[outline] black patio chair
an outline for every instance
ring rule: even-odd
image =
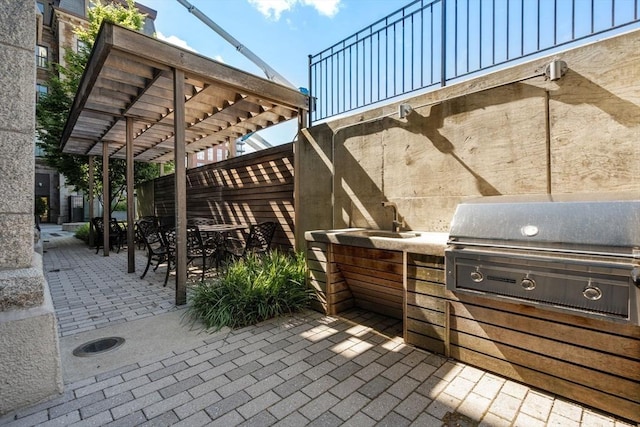
[[[198,226],[203,225],[213,225],[217,223],[214,218],[202,217],[192,217],[187,219],[187,224],[190,225],[194,225]]]
[[[126,224],[120,222],[114,218],[110,218],[110,235],[118,236],[116,240],[117,242],[118,254],[122,247],[127,245],[127,228]]]
[[[154,261],[156,262],[154,269],[155,272],[160,264],[167,261],[167,251],[159,229],[158,222],[154,219],[144,218],[137,221],[136,226],[136,230],[138,237],[143,243],[147,251],[147,263],[144,271],[140,278],[143,279],[147,273],[149,268]]]
[[[201,226],[214,225],[218,223],[213,218],[201,217],[192,217],[187,220],[187,225],[198,227],[202,241],[203,248],[207,252],[207,256],[214,259],[215,267],[218,268],[224,251],[224,234],[217,231],[205,231],[199,228]]]
[[[159,227],[159,218],[156,216],[142,216],[136,221],[135,226],[135,233],[134,231],[135,238],[135,242],[137,245],[138,249],[146,249],[145,244],[141,237],[140,231],[138,225],[141,221],[150,222],[155,225]]]
[[[238,239],[232,239],[230,238],[225,240],[225,260],[243,258],[249,254],[263,254],[269,251],[274,234],[277,226],[277,222],[268,221],[257,224],[251,225],[249,231],[247,238],[244,242]]]
[[[118,254],[123,243],[122,238],[123,235],[122,230],[116,220],[111,220],[109,223],[109,240],[111,249],[116,248]],[[102,217],[94,217],[91,221],[94,227],[96,234],[96,254],[98,253],[101,247],[103,247],[104,233],[105,228],[104,226],[104,222]]]
[[[215,252],[204,246],[200,232],[197,226],[193,225],[187,225],[187,266],[192,265],[195,260],[200,259],[202,264],[201,280],[204,281],[207,268],[210,263],[207,261],[214,256]],[[161,230],[164,242],[167,252],[167,260],[168,266],[164,286],[167,284],[170,271],[175,270],[176,262],[176,249],[177,245],[175,228],[171,227],[162,227]]]

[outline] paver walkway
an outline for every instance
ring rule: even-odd
[[[281,426],[368,426],[373,425],[414,426],[631,426],[625,422],[475,368],[402,344],[400,322],[356,309],[336,318],[309,311],[242,329],[206,335],[192,346],[163,354],[65,385],[64,394],[54,399],[0,418],[0,425],[21,426],[173,425],[190,426],[276,425]],[[174,310],[172,287],[162,288],[163,272],[149,273],[146,281],[126,272],[126,252],[105,258],[94,254],[71,237],[46,235],[44,263],[59,320],[60,334],[68,336],[122,322],[129,322]]]
[[[126,248],[117,253],[111,251],[109,257],[104,257],[102,250],[97,254],[84,245],[70,233],[59,232],[49,233],[44,228],[42,236],[44,252],[43,259],[45,273],[50,289],[58,321],[60,336],[66,336],[102,327],[139,319],[175,310],[175,289],[170,285],[162,287],[166,269],[161,266],[155,273],[152,267],[142,281],[139,277],[146,264],[146,258],[143,251],[136,251],[136,274],[126,274]]]

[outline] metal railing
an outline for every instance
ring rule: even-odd
[[[320,120],[409,93],[438,86],[506,64],[640,22],[639,17],[639,0],[417,0],[317,54],[309,56],[309,95],[315,99],[315,110],[311,112],[309,123]]]

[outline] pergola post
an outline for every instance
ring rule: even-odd
[[[126,170],[127,204],[127,241],[128,263],[128,273],[135,273],[135,248],[134,239],[135,233],[134,220],[134,175],[133,144],[133,117],[126,117]]]
[[[186,225],[186,174],[185,155],[186,151],[185,142],[185,112],[184,71],[173,67],[174,105],[174,155],[175,171],[174,175],[175,179],[175,210],[176,250],[176,305],[181,305],[186,304],[186,290],[187,268],[186,243],[187,236]]]
[[[89,236],[89,247],[93,247],[94,243],[94,235],[95,231],[92,220],[94,217],[94,162],[95,156],[89,156],[88,161],[88,176],[89,198],[89,225],[90,229]]]
[[[110,243],[109,238],[110,213],[109,210],[109,159],[108,142],[102,141],[103,173],[103,252],[104,256],[109,256]]]
[[[304,239],[304,235],[300,236],[296,229],[300,223],[300,211],[299,207],[300,195],[300,175],[299,170],[301,163],[300,158],[302,139],[302,129],[307,128],[307,115],[303,109],[298,109],[298,130],[297,141],[293,143],[294,153],[294,221],[295,248],[298,251],[303,251],[307,242]]]

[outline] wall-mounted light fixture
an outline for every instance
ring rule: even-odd
[[[546,66],[545,71],[545,75],[549,80],[554,81],[558,80],[567,73],[568,67],[565,61],[559,60],[554,60]]]
[[[402,119],[406,118],[413,110],[413,109],[410,104],[404,103],[399,105],[398,116]]]

